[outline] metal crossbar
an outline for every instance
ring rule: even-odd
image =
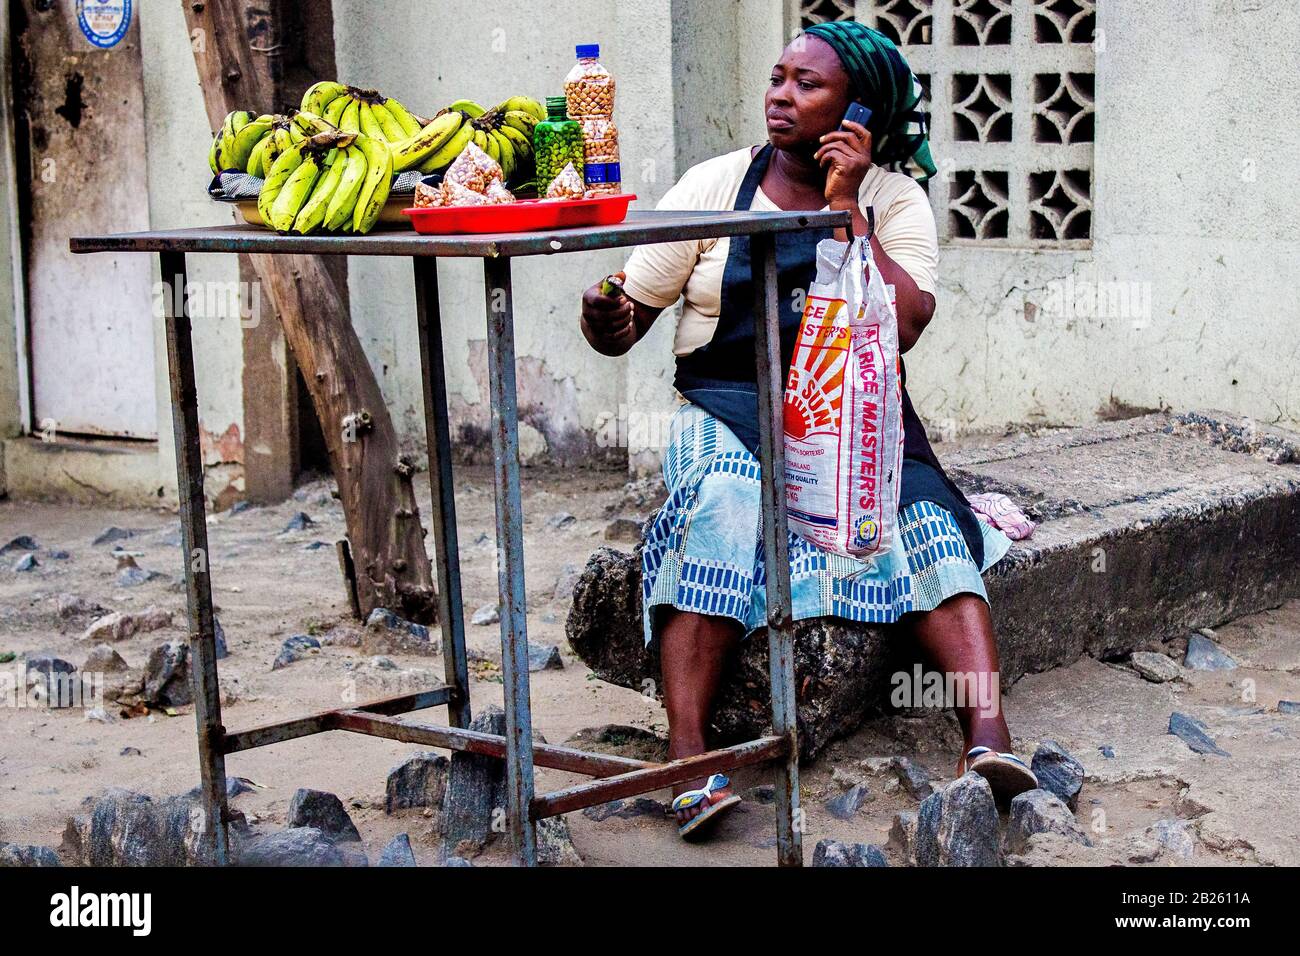
[[[715,772],[766,763],[774,764],[778,864],[802,865],[802,847],[796,822],[799,798],[792,624],[783,487],[784,457],[780,436],[784,379],[780,352],[775,236],[812,227],[848,227],[848,212],[639,212],[620,225],[524,234],[432,237],[390,232],[357,237],[287,237],[252,227],[208,228],[72,238],[71,252],[156,252],[167,291],[165,321],[182,533],[206,855],[216,865],[230,862],[229,819],[225,782],[225,755],[321,733],[342,731],[506,760],[508,833],[518,863],[536,865],[536,821],[597,804],[653,791]],[[773,733],[769,736],[665,764],[533,742],[528,666],[510,257],[621,247],[686,239],[750,235],[754,274],[757,373]],[[411,256],[413,260],[440,618],[446,686],[227,733],[222,725],[210,576],[207,562],[190,560],[208,550],[191,328],[185,296],[186,252]],[[437,272],[439,257],[480,257],[484,262],[502,651],[506,723],[504,736],[472,731]],[[592,780],[538,796],[534,792],[534,766],[586,775]],[[436,706],[447,706],[448,726],[417,723],[401,716]]]

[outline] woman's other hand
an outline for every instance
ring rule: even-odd
[[[581,325],[584,335],[595,350],[604,355],[615,356],[625,354],[639,338],[635,317],[635,303],[619,287],[613,295],[604,295],[601,290],[602,283],[598,282],[583,293],[582,301]],[[623,273],[617,273],[621,281],[624,277]]]
[[[843,127],[820,137],[821,145],[813,156],[826,170],[825,199],[831,208],[851,208],[856,205],[863,180],[872,166],[872,134],[861,124],[845,120]]]

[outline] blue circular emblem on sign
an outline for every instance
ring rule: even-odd
[[[94,46],[104,49],[111,48],[121,41],[129,28],[132,10],[131,0],[77,0],[76,8],[79,26],[85,36]]]

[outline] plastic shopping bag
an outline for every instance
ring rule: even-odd
[[[848,244],[827,238],[817,245],[817,279],[810,288],[786,384],[784,408],[785,490],[789,528],[824,549],[859,559],[887,552],[894,537],[901,480],[903,444],[897,322],[892,293],[877,271],[867,240],[859,238]]]

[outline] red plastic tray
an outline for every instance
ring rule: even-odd
[[[402,210],[410,218],[416,231],[422,234],[501,233],[618,224],[626,218],[629,204],[636,199],[635,194],[619,194],[585,199],[546,202],[530,200],[491,206],[416,207]]]

